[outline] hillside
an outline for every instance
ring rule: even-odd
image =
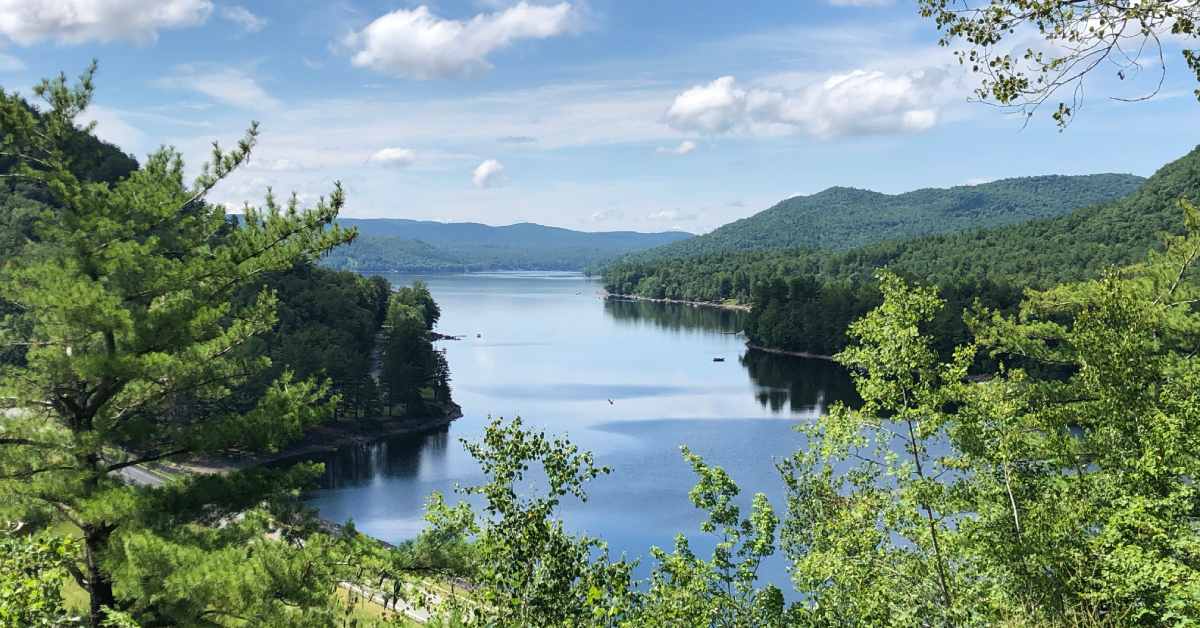
[[[878,304],[879,296],[872,279],[876,269],[884,266],[919,282],[937,285],[950,303],[939,323],[948,347],[966,336],[959,313],[976,299],[991,307],[1012,308],[1019,301],[1023,288],[1045,288],[1057,283],[1095,277],[1106,268],[1139,262],[1159,243],[1162,233],[1183,231],[1183,213],[1178,205],[1179,199],[1200,200],[1200,152],[1199,148],[1160,169],[1132,194],[1125,198],[1078,209],[1062,216],[1006,226],[881,243],[841,252],[814,250],[756,251],[644,260],[626,259],[605,269],[605,285],[610,292],[661,298],[717,302],[731,299],[754,305],[747,331],[754,343],[792,350],[833,353],[845,346],[845,326]]]
[[[851,188],[833,187],[813,195],[789,198],[762,212],[723,226],[706,235],[653,250],[638,257],[645,258],[690,256],[726,252],[803,248],[847,250],[887,240],[904,239],[924,235],[998,226],[1061,215],[1074,209],[1123,197],[1133,192],[1145,179],[1120,173],[1081,176],[1044,176],[1007,179],[973,186],[962,186],[945,189],[928,188],[895,195]]]
[[[643,233],[627,231],[609,232],[584,232],[527,223],[496,227],[477,223],[445,223],[397,219],[340,219],[342,226],[358,228],[360,235],[355,243],[332,252],[322,263],[333,268],[362,271],[442,271],[481,270],[580,270],[588,266],[604,263],[623,255],[690,238],[691,234],[680,232]]]
[[[869,280],[875,268],[886,266],[919,279],[936,283],[989,280],[1041,287],[1093,275],[1104,267],[1139,261],[1163,231],[1180,231],[1183,217],[1177,206],[1178,198],[1200,199],[1200,147],[1160,169],[1133,193],[1121,199],[1083,207],[1062,216],[1009,225],[877,243],[847,251],[833,252],[813,249],[719,253],[698,256],[649,259],[632,256],[605,269],[609,291],[693,300],[749,299],[754,282],[810,274],[826,281]]]
[[[1162,167],[1134,193],[1116,201],[1081,208],[1064,216],[998,228],[920,238],[904,242],[882,244],[847,253],[834,260],[828,271],[835,275],[860,275],[876,267],[884,265],[934,283],[982,279],[1045,287],[1061,282],[1093,277],[1105,268],[1116,265],[1125,265],[1143,260],[1147,251],[1156,246],[1163,232],[1183,233],[1183,213],[1178,205],[1179,199],[1200,200],[1200,146],[1184,156]]]

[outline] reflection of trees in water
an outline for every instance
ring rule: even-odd
[[[785,411],[822,413],[835,401],[858,402],[858,397],[851,380],[843,367],[828,361],[779,355],[750,349],[740,360],[757,389],[756,396],[761,405],[777,413]]]
[[[418,475],[423,463],[439,465],[444,464],[449,440],[447,427],[436,431],[406,435],[383,441],[348,446],[330,454],[324,458],[325,474],[321,484],[326,488],[336,488],[361,484],[377,477],[414,478]]]
[[[761,405],[776,413],[787,411],[801,413],[824,412],[831,403],[841,400],[856,403],[858,398],[852,382],[844,369],[833,362],[788,356],[750,350],[740,359],[756,388],[755,396]],[[633,325],[651,325],[657,328],[676,332],[692,330],[729,333],[742,330],[747,316],[746,312],[708,307],[690,306],[681,304],[610,298],[604,301],[605,312],[617,322]]]
[[[627,324],[650,324],[657,328],[673,331],[696,330],[724,332],[735,332],[743,329],[746,312],[710,307],[614,298],[609,298],[604,301],[605,312],[616,321]]]

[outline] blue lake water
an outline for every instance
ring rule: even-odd
[[[712,546],[699,532],[700,515],[686,497],[695,480],[678,447],[685,444],[714,464],[722,465],[741,486],[745,505],[754,492],[765,492],[781,515],[783,487],[773,464],[805,444],[793,427],[817,417],[830,402],[853,397],[853,388],[843,370],[832,363],[746,351],[740,331],[742,313],[674,304],[602,300],[598,281],[570,273],[498,273],[387,277],[397,286],[419,278],[428,283],[443,312],[438,330],[464,339],[437,343],[447,351],[454,397],[465,413],[446,430],[345,449],[327,457],[325,486],[309,500],[326,519],[351,520],[364,532],[393,543],[415,536],[423,526],[423,504],[433,490],[451,494],[456,484],[477,484],[483,478],[459,439],[478,440],[490,416],[522,418],[528,426],[568,437],[614,471],[590,484],[588,503],[567,502],[561,512],[570,529],[606,539],[614,553],[643,558],[652,545],[669,548],[678,532],[687,534],[698,551]],[[783,562],[778,559],[767,566],[763,576],[786,586]]]

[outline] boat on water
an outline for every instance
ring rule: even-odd
[[[724,362],[726,358],[722,357],[714,357],[713,360],[713,362]]]

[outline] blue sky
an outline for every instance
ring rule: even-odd
[[[1129,172],[1144,175],[1195,147],[1200,109],[1176,48],[1167,45],[1168,81],[1151,102],[1120,104],[1107,95],[1140,95],[1158,78],[1151,70],[1120,85],[1107,72],[1088,80],[1086,105],[1068,131],[1056,132],[1045,113],[1024,129],[1019,119],[968,99],[974,84],[905,0],[688,1],[581,0],[522,2],[505,0],[228,2],[223,0],[0,0],[0,85],[27,93],[40,76],[81,70],[91,58],[99,59],[98,96],[89,116],[100,135],[140,157],[163,144],[175,145],[197,167],[214,139],[232,143],[251,119],[261,121],[262,141],[250,165],[216,190],[213,199],[233,205],[260,200],[267,186],[312,200],[340,179],[348,190],[347,216],[509,223],[527,221],[587,230],[706,230],[759,211],[783,198],[843,185],[893,192],[1047,173]]]

